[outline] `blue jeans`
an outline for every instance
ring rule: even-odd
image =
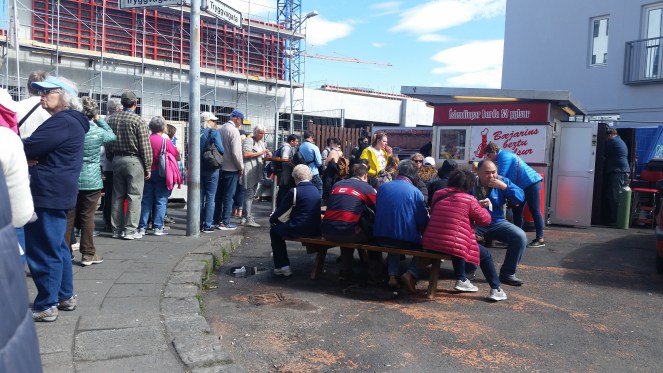
[[[322,180],[319,175],[315,174],[317,175],[313,175],[311,181],[313,185],[317,188],[319,192],[321,197],[322,197],[323,189],[323,184]]]
[[[153,226],[155,229],[163,227],[167,204],[170,193],[166,186],[166,182],[165,178],[160,176],[157,172],[152,172],[150,179],[145,181],[143,195],[141,203],[141,212],[138,228],[146,229],[151,210],[153,205],[155,206],[153,221]]]
[[[490,251],[483,246],[479,244],[480,254],[480,266],[486,280],[492,289],[496,289],[500,288],[500,283]],[[466,260],[459,258],[454,258],[452,261],[454,272],[457,280],[465,281],[467,279],[466,274]]]
[[[540,182],[535,183],[524,189],[525,200],[531,213],[536,230],[536,238],[544,238],[544,224],[543,217],[540,210],[540,202],[541,180]],[[513,209],[513,221],[515,225],[522,229],[523,225],[523,219],[524,203]]]
[[[70,249],[64,239],[67,222],[67,210],[59,210],[39,208],[35,208],[38,217],[37,221],[25,225],[26,250],[27,260],[30,271],[38,292],[33,305],[34,312],[40,312],[58,304],[60,300],[65,300],[70,298],[74,295],[72,265]]]
[[[525,251],[527,243],[527,237],[524,231],[515,225],[507,221],[503,221],[493,224],[487,227],[476,227],[477,234],[488,235],[492,238],[498,240],[507,244],[507,250],[504,261],[500,270],[500,276],[514,275],[516,272],[516,267],[520,262]],[[469,271],[473,269],[476,270],[476,267],[468,263],[466,267]]]
[[[200,191],[201,193],[200,199],[201,205],[200,209],[201,213],[201,226],[204,228],[210,228],[213,222],[213,218],[215,207],[215,198],[219,181],[219,176],[220,172],[218,169],[209,175],[201,175]]]
[[[226,225],[230,223],[230,217],[235,191],[238,184],[239,172],[237,171],[221,171],[219,186],[222,193],[219,197],[217,189],[217,201],[221,201],[222,206],[217,205],[214,210],[219,212],[219,214],[215,213],[215,220],[220,223]]]
[[[244,186],[243,186],[238,183],[236,187],[235,192],[233,196],[233,208],[236,209],[242,209],[244,201],[245,195],[245,191]]]

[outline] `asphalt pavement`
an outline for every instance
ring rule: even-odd
[[[148,235],[137,241],[116,240],[107,235],[94,238],[99,253],[105,257],[101,264],[81,268],[79,252],[74,263],[74,286],[79,299],[76,311],[61,312],[56,323],[37,323],[44,372],[348,372],[458,372],[482,370],[519,371],[661,371],[663,278],[655,273],[655,243],[653,229],[632,229],[547,227],[545,248],[528,249],[517,273],[526,283],[521,287],[503,286],[510,299],[499,303],[485,301],[489,288],[480,273],[477,278],[478,294],[457,294],[453,290],[451,263],[442,263],[438,295],[432,300],[425,299],[426,282],[418,282],[419,294],[404,298],[383,286],[368,286],[360,261],[356,260],[354,281],[337,281],[337,249],[330,250],[321,280],[313,281],[309,278],[313,258],[297,243],[288,244],[294,275],[287,279],[273,276],[267,222],[271,202],[253,203],[260,228],[240,228],[232,233],[219,231],[196,238],[185,237],[185,209],[171,205],[168,213],[176,219],[167,236]],[[502,263],[504,249],[491,248],[498,266]],[[215,259],[226,262],[207,279]],[[31,299],[36,294],[33,282],[27,277]],[[244,278],[233,273],[243,266],[246,271]]]
[[[473,372],[479,370],[520,371],[625,371],[660,372],[663,368],[660,357],[663,352],[663,311],[663,278],[655,273],[655,231],[647,228],[617,229],[605,227],[580,228],[552,226],[546,228],[546,247],[527,250],[517,273],[526,283],[520,287],[503,286],[508,296],[508,301],[493,303],[486,300],[489,288],[480,271],[475,282],[480,292],[460,294],[452,290],[454,284],[451,263],[442,263],[437,298],[428,301],[425,296],[426,281],[419,281],[417,295],[404,297],[389,291],[385,285],[369,286],[357,257],[355,263],[355,280],[342,282],[338,280],[338,249],[329,250],[321,280],[313,281],[309,277],[314,256],[307,254],[301,244],[289,243],[288,247],[294,275],[287,279],[274,276],[267,226],[268,203],[255,203],[260,229],[246,229],[244,240],[225,265],[216,271],[217,288],[204,292],[205,316],[215,334],[236,364],[254,372]],[[496,247],[490,249],[499,268],[506,250]],[[239,267],[248,270],[243,278],[232,273]],[[403,270],[409,261],[402,261]]]
[[[183,206],[170,204],[168,212],[175,220],[166,236],[147,235],[137,240],[112,239],[108,233],[94,238],[98,254],[104,257],[103,263],[80,267],[80,253],[75,251],[74,272],[74,287],[78,302],[77,308],[70,312],[60,311],[58,319],[50,323],[36,323],[44,372],[244,372],[243,368],[234,364],[226,349],[221,346],[217,337],[211,334],[201,308],[200,297],[204,282],[216,259],[218,265],[224,256],[223,252],[230,253],[240,243],[243,228],[230,232],[215,231],[197,238],[186,237],[186,211]],[[28,276],[27,280],[31,301],[37,293],[32,279]],[[97,227],[103,226],[97,213]]]

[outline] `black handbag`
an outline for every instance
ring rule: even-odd
[[[203,162],[207,168],[213,169],[217,169],[221,168],[223,161],[223,156],[218,150],[212,140],[211,129],[208,134],[208,138],[206,144],[206,148],[202,154],[202,158]]]

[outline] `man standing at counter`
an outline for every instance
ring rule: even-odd
[[[484,157],[494,162],[497,167],[498,174],[509,179],[524,191],[525,199],[534,222],[536,233],[536,237],[526,246],[532,248],[539,248],[545,246],[544,235],[544,224],[543,217],[540,210],[540,198],[541,186],[543,178],[517,155],[510,151],[504,149],[500,150],[497,144],[490,141],[483,150]],[[513,210],[513,223],[520,228],[523,229],[523,219],[524,203],[519,203]]]

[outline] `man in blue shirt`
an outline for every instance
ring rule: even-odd
[[[398,171],[398,176],[391,181],[384,184],[379,188],[376,199],[376,215],[374,227],[375,240],[379,245],[409,249],[420,249],[422,234],[429,219],[423,195],[419,189],[413,185],[413,180],[418,176],[418,169],[415,163],[409,159],[399,162]],[[389,280],[390,287],[398,287],[400,254],[389,254],[387,260]]]
[[[323,184],[319,172],[318,168],[322,166],[322,160],[320,150],[314,143],[314,136],[312,131],[306,130],[303,135],[304,142],[300,145],[299,150],[307,163],[312,173],[311,183],[320,191],[320,196],[322,197]]]
[[[507,178],[498,175],[496,164],[492,161],[487,159],[480,162],[478,166],[478,181],[475,188],[475,196],[483,207],[489,209],[492,218],[491,223],[488,227],[475,227],[478,234],[496,239],[507,244],[507,252],[498,277],[502,283],[514,286],[521,286],[523,281],[515,276],[517,264],[521,261],[527,244],[527,238],[525,232],[520,228],[505,220],[504,206],[508,200],[514,203],[524,203],[524,194],[523,190]],[[473,274],[476,270],[476,266],[468,265],[467,272]]]

